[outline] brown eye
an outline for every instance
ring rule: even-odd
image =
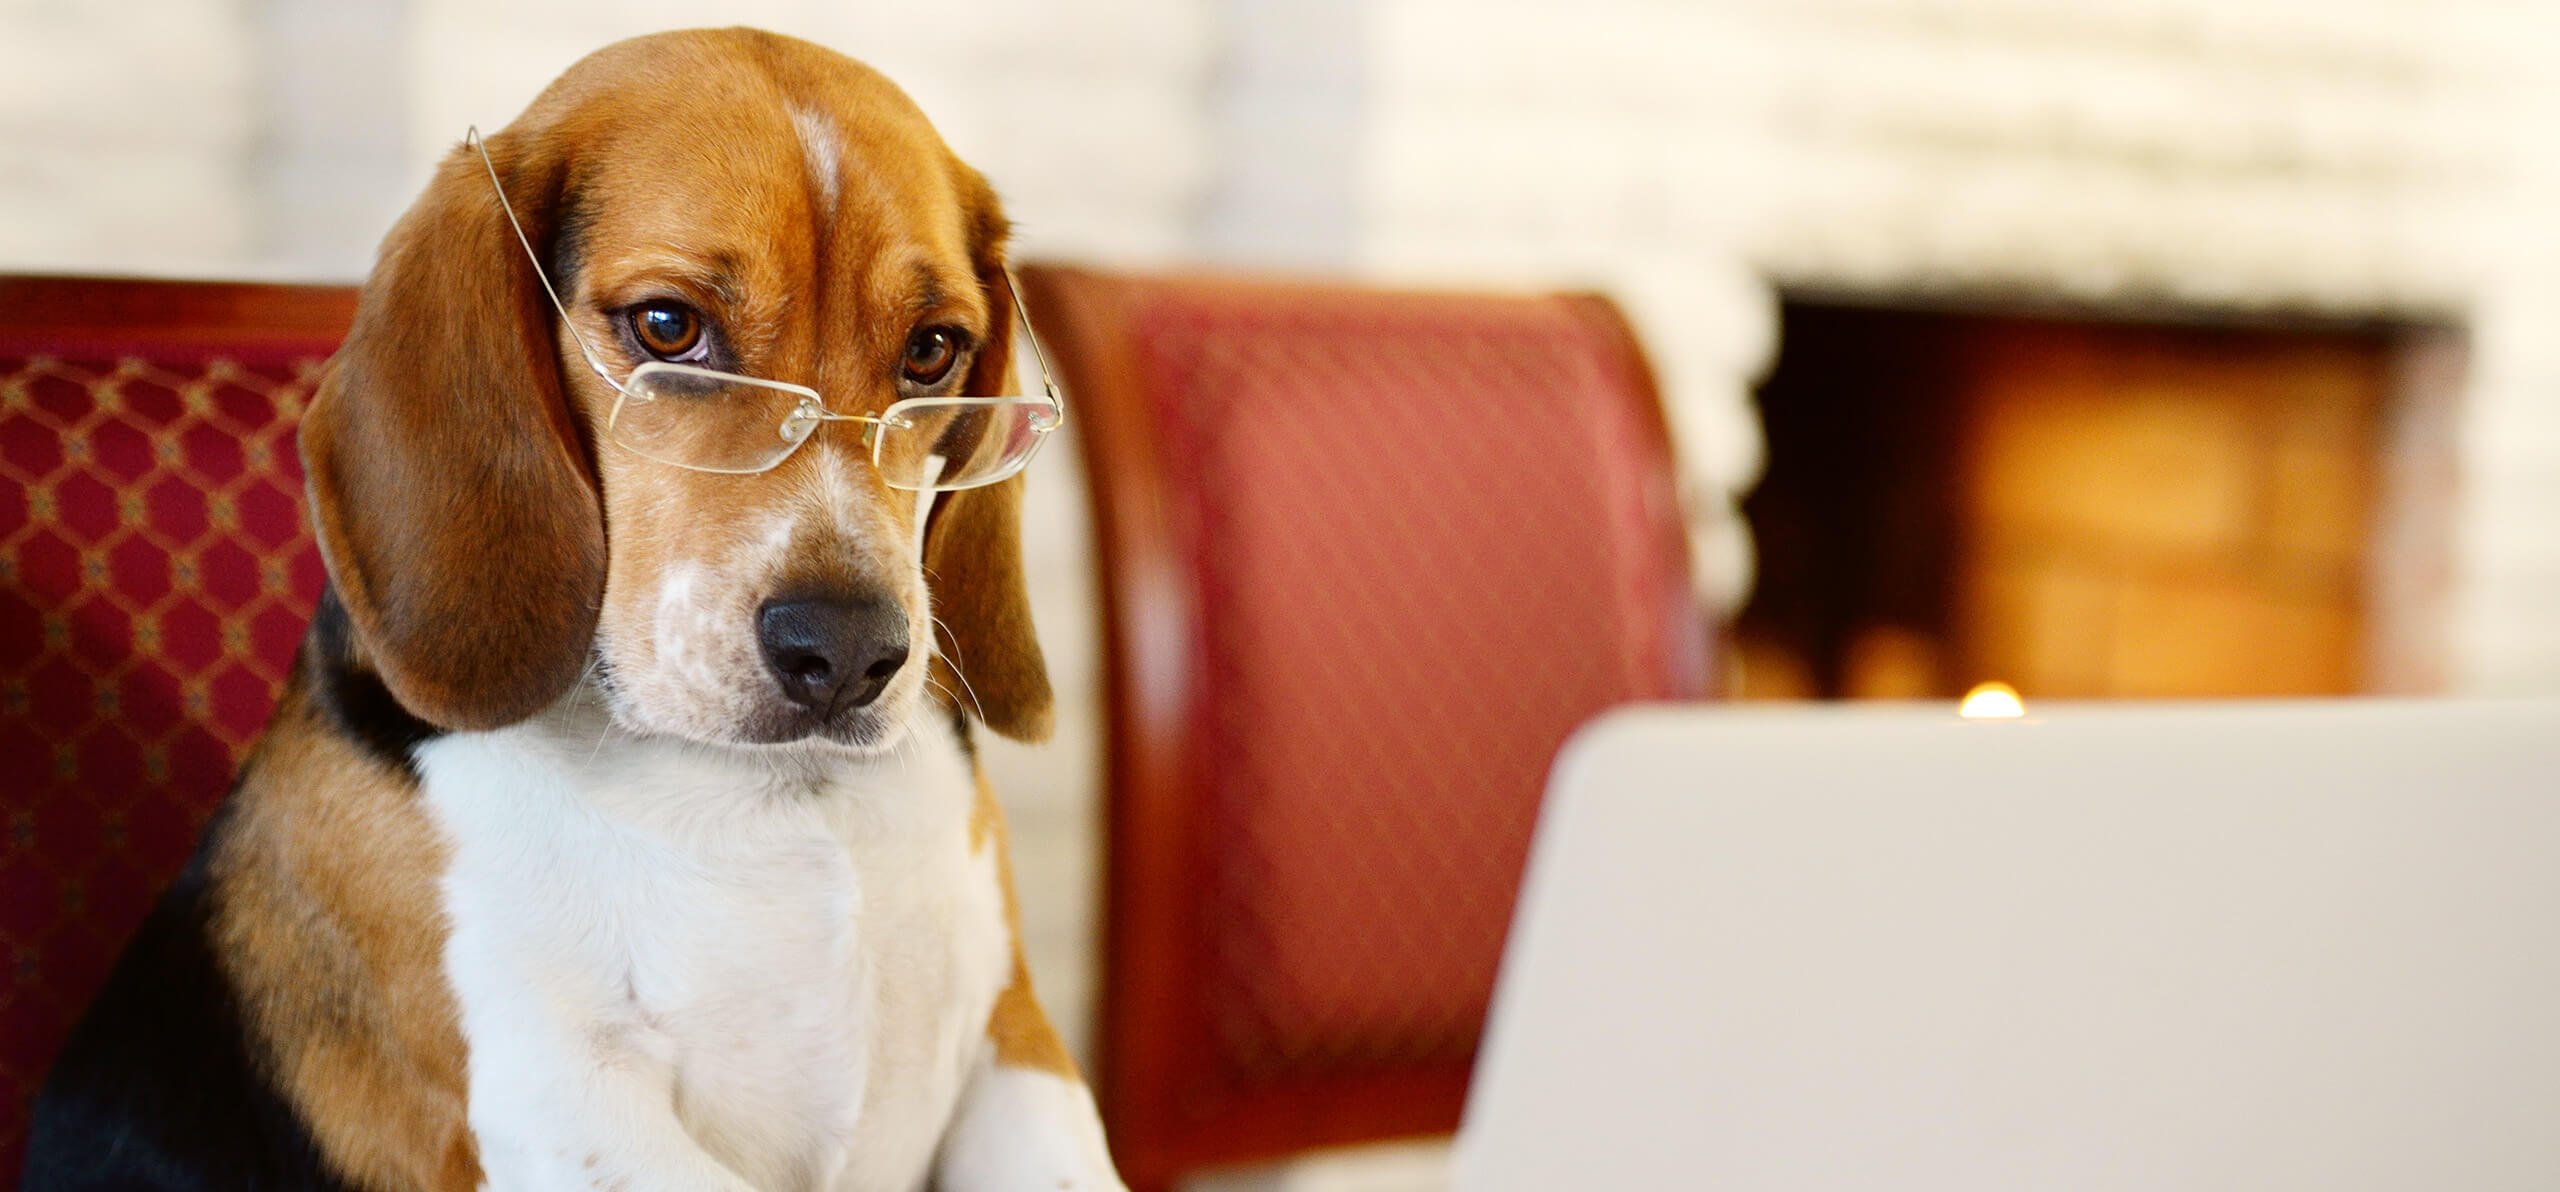
[[[939,383],[948,376],[960,356],[961,337],[951,328],[936,326],[919,328],[911,334],[906,346],[903,370],[905,377],[912,383],[929,386]]]
[[[661,360],[673,361],[693,357],[702,345],[703,327],[701,317],[688,307],[673,302],[653,302],[633,308],[629,315],[632,331],[640,346],[651,355]]]

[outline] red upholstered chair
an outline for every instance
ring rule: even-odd
[[[1446,1131],[1455,1126],[1546,771],[1567,734],[1597,711],[1628,701],[1699,697],[1711,664],[1690,582],[1667,433],[1646,366],[1619,313],[1598,297],[1389,293],[1309,284],[1112,276],[1068,268],[1030,268],[1024,272],[1027,305],[1061,367],[1087,456],[1101,560],[1109,728],[1107,910],[1098,1090],[1124,1174],[1143,1192],[1202,1168],[1324,1146]]]
[[[157,894],[178,871],[273,704],[324,577],[302,508],[302,477],[292,432],[319,369],[352,318],[354,290],[0,276],[0,583],[0,1174],[0,1185],[15,1183],[22,1163],[27,1105],[72,1024]]]

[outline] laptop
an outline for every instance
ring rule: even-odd
[[[1609,716],[1574,739],[1555,769],[1452,1166],[1458,1192],[1587,1189],[2560,1189],[2560,703],[2346,702],[2290,704],[2043,706],[2021,721],[1960,721],[1951,709],[1635,710]]]

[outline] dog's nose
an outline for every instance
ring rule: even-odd
[[[826,597],[769,600],[759,611],[758,631],[761,650],[784,695],[798,705],[823,712],[839,707],[860,707],[874,701],[909,658],[906,618],[895,602],[879,598],[852,600]]]

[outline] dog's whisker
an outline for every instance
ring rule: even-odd
[[[959,693],[933,679],[928,674],[926,681],[930,687],[956,703],[962,698]],[[985,718],[982,707],[977,709],[978,718],[983,722]],[[968,697],[973,706],[976,702],[973,691]],[[955,666],[954,671],[956,677],[958,672]],[[966,680],[962,678],[965,687]]]
[[[610,695],[605,689],[607,680],[604,670],[604,657],[601,651],[591,651],[586,664],[571,689],[571,700],[576,701],[592,686],[601,717],[598,737],[587,761],[589,767],[594,766],[610,737],[613,725],[610,708]]]
[[[942,684],[928,675],[925,680],[930,689],[936,691],[956,704],[961,700],[961,695],[946,685]]]
[[[967,678],[956,652],[957,635],[937,614],[927,613],[933,623],[943,631],[937,638],[936,656],[942,657],[967,693],[969,701],[979,720],[985,723],[986,717],[982,703],[974,692],[974,687]],[[939,640],[946,636],[955,642],[955,652],[950,655],[942,655],[938,647]]]
[[[975,714],[982,723],[987,719],[982,703],[976,695],[972,686],[955,661],[951,666],[955,677],[960,683]]]
[[[600,759],[601,753],[612,733],[612,722],[609,712],[602,719],[597,738],[586,765],[592,767]]]

